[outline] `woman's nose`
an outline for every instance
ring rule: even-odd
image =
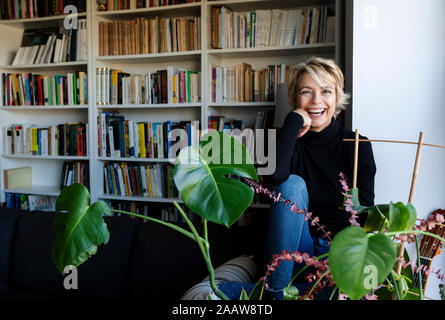
[[[312,101],[314,104],[318,104],[321,100],[321,92],[315,91],[314,92],[312,96]]]

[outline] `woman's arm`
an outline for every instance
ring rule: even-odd
[[[295,147],[295,142],[304,124],[303,116],[295,112],[290,112],[287,116],[281,129],[278,134],[276,142],[276,166],[275,173],[268,176],[264,176],[265,181],[273,185],[278,185],[286,181],[290,174],[292,157]],[[269,152],[271,149],[269,146]]]

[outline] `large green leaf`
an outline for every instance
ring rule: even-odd
[[[389,220],[388,232],[403,231],[407,231],[413,228],[416,221],[416,212],[415,208],[411,205],[405,206],[402,202],[398,202],[394,205],[394,209],[391,213],[390,211]]]
[[[362,228],[356,227],[348,227],[337,234],[332,242],[329,253],[329,263],[334,281],[341,291],[346,294],[352,299],[358,299],[370,292],[383,282],[393,266],[397,254],[391,239],[385,235],[381,234],[367,234]]]
[[[394,205],[392,203],[388,205],[377,205],[367,208],[368,215],[364,227],[364,231],[369,232],[380,231],[388,222],[388,218],[390,214],[393,210]]]
[[[57,214],[53,224],[54,234],[54,238],[52,252],[52,257],[55,264],[60,273],[63,274],[63,269],[68,265],[78,266],[84,262],[92,255],[96,253],[98,244],[107,243],[110,236],[106,225],[102,217],[103,213],[111,214],[111,212],[107,204],[102,201],[95,202],[92,206],[89,206],[89,193],[85,186],[81,184],[73,184],[62,190],[56,202],[56,208]]]
[[[252,201],[254,193],[250,187],[238,180],[231,178],[229,175],[251,178],[257,180],[257,174],[250,158],[245,148],[241,142],[226,134],[214,131],[202,136],[198,150],[192,147],[182,149],[176,161],[174,172],[174,180],[185,205],[195,213],[208,220],[229,227],[240,218]],[[240,163],[235,163],[240,159],[245,159]]]

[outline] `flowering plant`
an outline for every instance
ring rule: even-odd
[[[203,236],[199,235],[196,229],[178,203],[173,202],[191,230],[189,231],[173,224],[153,218],[125,211],[110,209],[104,201],[98,201],[89,206],[89,192],[82,184],[73,184],[62,191],[56,202],[57,215],[54,224],[54,238],[52,256],[57,269],[62,273],[66,265],[78,266],[95,254],[99,245],[108,243],[109,233],[102,216],[114,212],[127,214],[161,224],[176,230],[195,241],[199,247],[207,266],[211,286],[216,295],[222,299],[228,299],[226,295],[217,288],[212,264],[210,258],[210,244],[208,239],[207,222],[209,221],[229,227],[238,220],[250,204],[253,198],[254,192],[264,193],[276,201],[284,201],[295,214],[305,214],[305,219],[315,226],[324,231],[324,227],[317,217],[312,217],[310,212],[298,209],[296,205],[289,200],[284,199],[259,185],[255,169],[243,144],[229,135],[218,132],[211,132],[201,138],[199,150],[189,147],[182,149],[177,158],[174,171],[174,180],[185,206],[203,218]],[[311,266],[315,271],[306,277],[307,281],[314,284],[310,290],[302,295],[290,284],[284,291],[284,299],[311,299],[326,286],[335,287],[331,299],[338,288],[340,298],[359,299],[363,297],[370,299],[376,299],[375,291],[383,285],[390,290],[395,290],[398,299],[403,299],[407,290],[403,291],[402,282],[413,282],[407,274],[400,275],[393,270],[397,255],[394,239],[409,235],[408,240],[414,239],[412,235],[422,234],[435,236],[425,231],[430,223],[424,221],[416,226],[416,210],[412,205],[399,203],[364,207],[359,204],[357,188],[350,191],[344,176],[340,175],[345,197],[344,209],[351,214],[351,226],[341,231],[332,240],[330,232],[325,232],[325,237],[332,241],[329,253],[319,257],[311,257],[307,254],[296,252],[283,252],[273,256],[266,273],[248,297],[244,291],[240,299],[262,299],[263,290],[267,287],[267,277],[274,271],[281,261],[290,260],[306,264],[294,278]],[[369,213],[363,229],[356,222],[357,216],[365,212]],[[404,263],[405,267],[415,266],[409,263]]]
[[[415,208],[410,204],[404,204],[400,202],[366,207],[360,205],[358,198],[358,188],[350,189],[344,175],[340,172],[339,179],[343,189],[344,201],[343,210],[351,215],[349,221],[351,226],[339,232],[332,241],[330,232],[324,231],[324,226],[318,224],[319,219],[308,212],[299,209],[290,200],[286,199],[253,181],[244,179],[252,188],[255,192],[264,194],[276,202],[281,201],[290,206],[289,210],[298,214],[304,214],[306,221],[311,221],[311,225],[316,226],[325,233],[324,237],[331,241],[329,253],[318,257],[311,257],[305,253],[284,251],[273,256],[271,262],[267,266],[266,276],[261,279],[263,287],[267,287],[267,278],[279,265],[283,261],[294,261],[298,263],[304,262],[306,266],[299,271],[284,290],[284,298],[289,300],[308,299],[313,299],[315,294],[320,292],[326,287],[333,288],[330,300],[339,291],[338,297],[341,301],[347,298],[375,300],[380,299],[393,299],[392,292],[396,299],[423,299],[422,280],[420,275],[417,279],[420,289],[415,289],[413,274],[418,273],[423,270],[426,274],[435,273],[437,277],[443,281],[444,277],[439,271],[426,270],[426,266],[420,264],[420,260],[407,262],[407,254],[398,258],[396,249],[399,245],[395,240],[406,240],[410,243],[416,242],[418,250],[417,236],[421,234],[433,237],[445,243],[443,238],[428,232],[438,223],[443,223],[445,219],[442,214],[438,213],[430,215],[427,221],[422,220],[416,225],[417,217]],[[292,285],[293,281],[309,267],[315,270],[305,276],[307,281],[314,284],[307,292],[301,293]],[[360,214],[368,213],[363,229],[356,220]],[[400,275],[394,270],[399,262],[403,268]]]

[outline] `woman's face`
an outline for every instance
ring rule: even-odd
[[[299,78],[297,86],[297,108],[307,112],[311,120],[311,131],[320,132],[330,125],[333,116],[335,112],[336,102],[336,94],[335,85],[331,83],[326,83],[321,86],[316,82],[308,72],[304,72]]]

